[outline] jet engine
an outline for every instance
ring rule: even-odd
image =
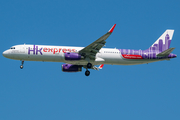
[[[82,71],[82,66],[69,64],[62,64],[62,71],[65,72],[78,72]]]
[[[77,53],[74,53],[68,52],[64,54],[65,60],[81,60],[82,56]]]

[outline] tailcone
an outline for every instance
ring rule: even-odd
[[[178,56],[175,54],[171,54],[173,53],[169,54],[168,58],[176,58]]]

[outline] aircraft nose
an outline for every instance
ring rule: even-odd
[[[5,51],[1,54],[5,57],[7,57],[8,53],[9,52]]]

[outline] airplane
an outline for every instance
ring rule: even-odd
[[[18,45],[13,46],[9,49],[3,52],[3,56],[7,58],[16,60],[20,60],[21,62],[20,68],[22,69],[23,67],[24,61],[35,61],[58,62],[62,62],[66,64],[62,64],[62,71],[65,72],[78,72],[82,71],[82,67],[86,69],[85,74],[87,76],[91,75],[90,74],[89,68],[90,69],[98,70],[103,68],[104,64],[117,65],[129,65],[146,64],[159,61],[165,60],[169,60],[172,58],[176,58],[177,56],[176,54],[170,53],[176,48],[170,48],[170,44],[173,36],[174,30],[168,29],[147,49],[145,50],[121,49],[111,48],[103,48],[101,47],[105,46],[106,40],[112,33],[116,25],[115,23],[108,32],[98,39],[92,43],[85,47],[60,46],[40,45],[32,45],[28,44]],[[101,65],[97,68],[96,65]]]

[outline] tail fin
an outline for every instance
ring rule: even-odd
[[[148,49],[157,51],[162,52],[168,49],[169,49],[171,41],[173,36],[174,30],[166,30],[157,40],[157,41]]]

